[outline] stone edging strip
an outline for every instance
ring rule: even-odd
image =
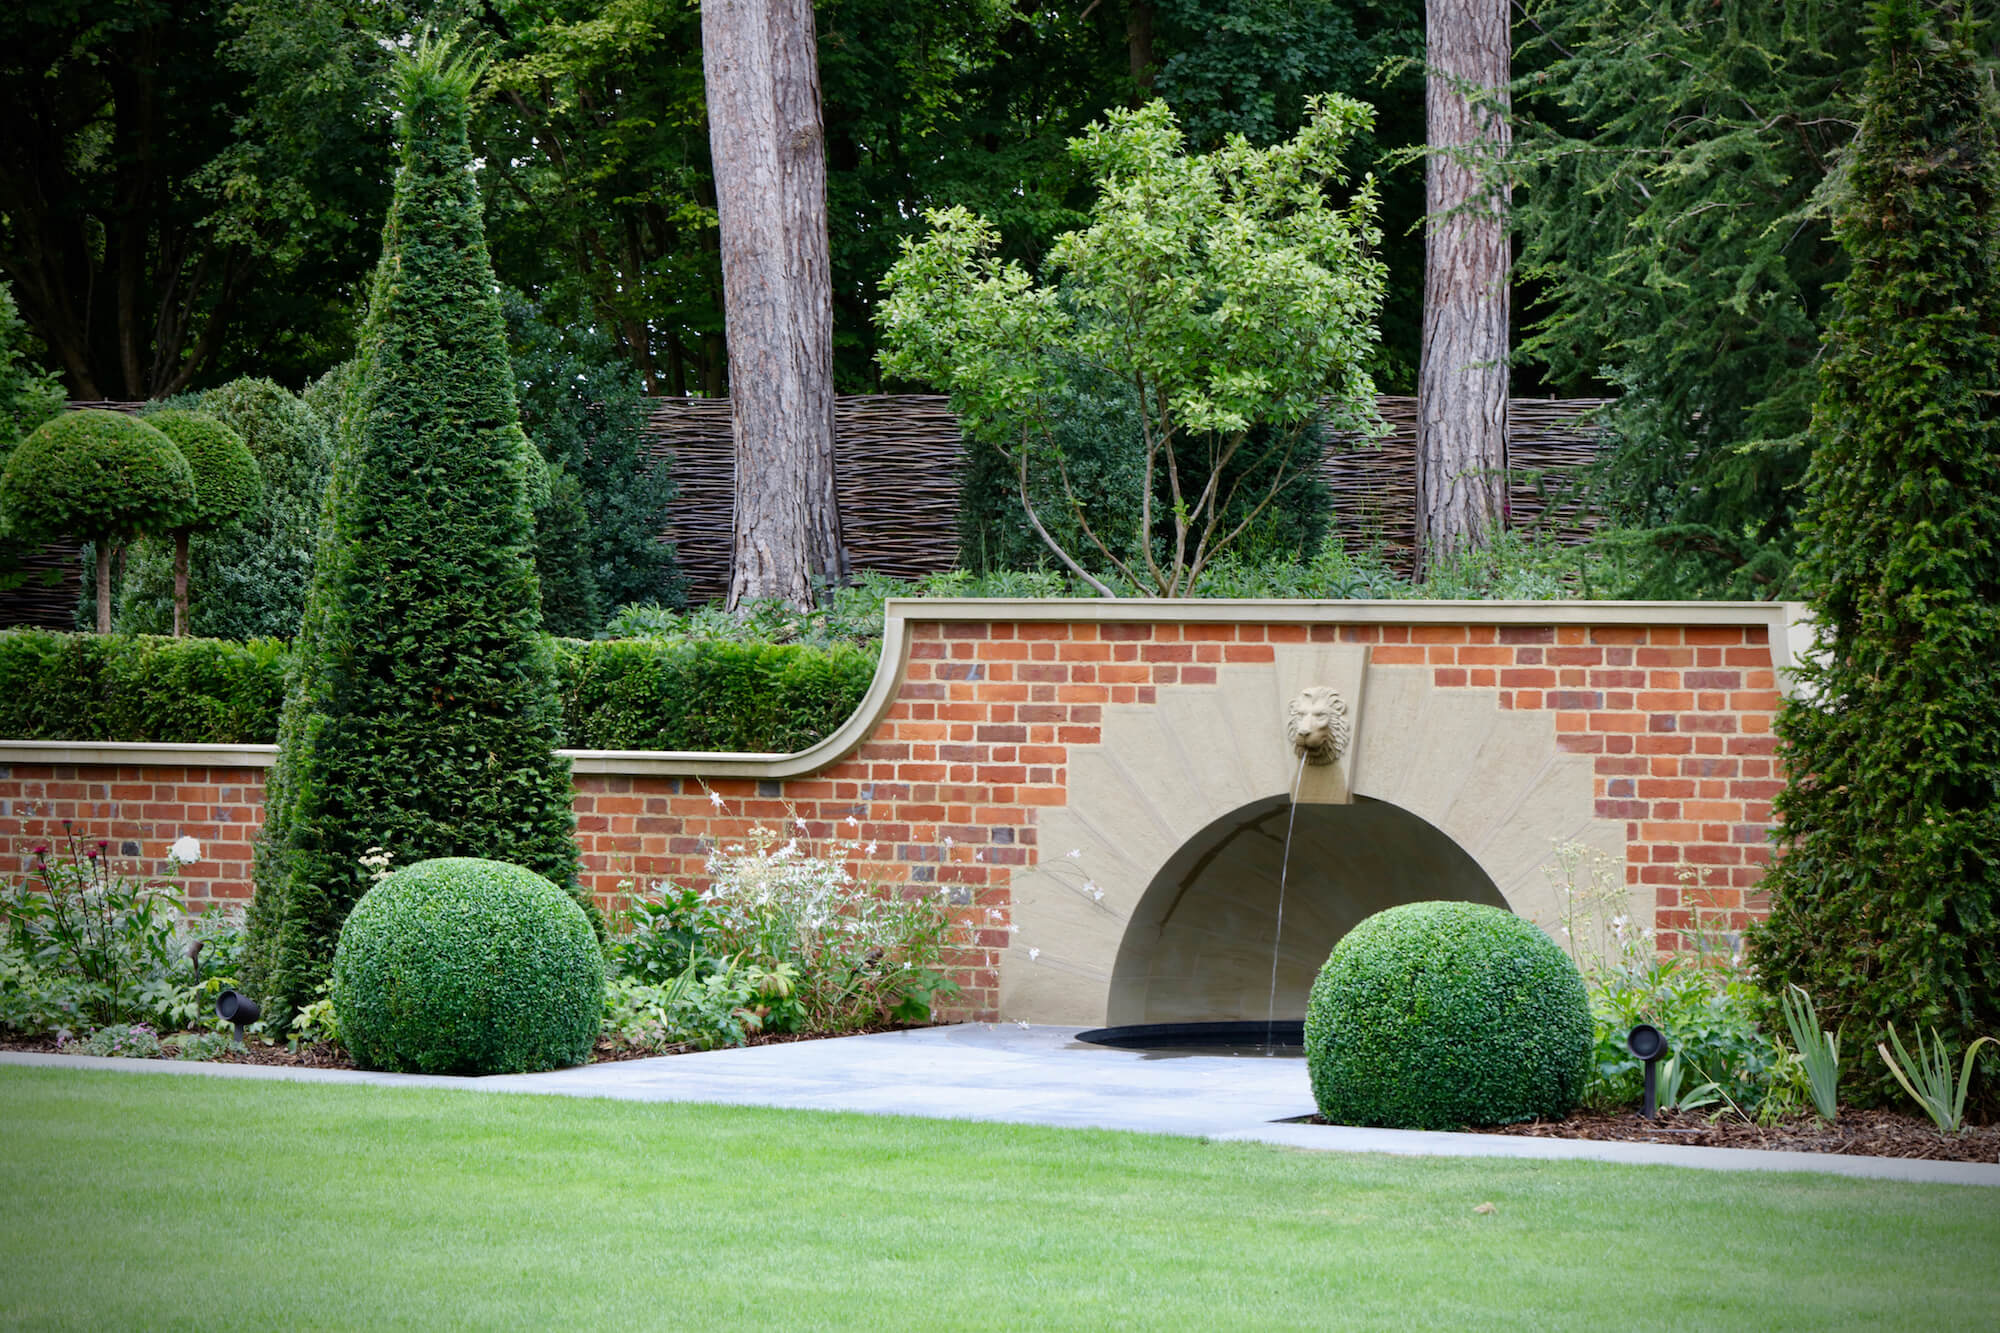
[[[1770,602],[1423,601],[1158,599],[894,599],[885,602],[884,638],[875,676],[856,711],[830,737],[794,754],[577,750],[562,750],[576,774],[771,779],[809,774],[845,758],[873,732],[903,682],[912,624],[981,622],[1314,625],[1616,626],[1764,626],[1769,633],[1775,668],[1794,667],[1810,645],[1810,627],[1803,604]],[[0,740],[0,763],[205,766],[268,769],[275,762],[276,746]]]

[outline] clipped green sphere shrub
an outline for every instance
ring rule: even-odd
[[[262,493],[261,469],[240,434],[208,414],[168,408],[145,417],[145,422],[172,439],[192,471],[195,502],[180,528],[196,530],[216,528],[245,511]]]
[[[88,539],[121,541],[141,531],[168,530],[182,523],[193,508],[194,484],[190,466],[169,437],[151,425],[124,413],[92,409],[68,412],[40,426],[14,449],[0,475],[0,509],[7,513],[12,534],[25,538],[72,535]]]
[[[1311,989],[1304,1029],[1308,1069],[1319,1112],[1337,1124],[1445,1130],[1562,1116],[1578,1106],[1593,1046],[1593,1026],[1584,982],[1568,956],[1539,928],[1499,908],[1455,900],[1405,904],[1367,917],[1337,943]]]
[[[603,959],[592,926],[573,897],[529,869],[478,858],[441,858],[417,862],[384,878],[359,899],[341,930],[331,973],[331,996],[343,1043],[363,1067],[405,1072],[460,1074],[519,1073],[571,1066],[587,1061],[601,1022],[605,979]]]

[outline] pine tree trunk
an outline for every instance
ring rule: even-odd
[[[101,536],[97,539],[95,552],[96,614],[97,633],[108,635],[111,631],[111,581],[112,545],[109,536]]]
[[[748,598],[775,597],[799,606],[811,605],[813,577],[839,578],[845,571],[834,483],[830,265],[826,215],[826,179],[812,9],[809,0],[703,0],[702,15],[704,63],[719,224],[736,466],[730,607]]]
[[[1485,178],[1484,167],[1497,164],[1511,138],[1504,115],[1508,100],[1510,35],[1506,0],[1427,0],[1427,82],[1426,273],[1418,399],[1418,561],[1453,550],[1484,545],[1505,523],[1509,311],[1506,191]]]
[[[174,581],[174,607],[173,636],[177,638],[187,635],[188,608],[189,535],[185,530],[175,533]]]

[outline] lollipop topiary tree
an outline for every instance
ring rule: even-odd
[[[438,857],[474,856],[509,861],[578,894],[568,763],[555,754],[560,718],[551,654],[540,632],[528,448],[520,426],[467,135],[468,105],[480,68],[445,44],[423,41],[400,60],[403,153],[355,371],[343,412],[312,583],[303,617],[255,869],[257,891],[249,920],[251,980],[281,1011],[309,1000],[327,975],[344,919],[370,883],[361,857],[381,847],[398,866]]]
[[[74,536],[96,544],[96,612],[98,633],[110,633],[112,558],[117,547],[143,533],[169,530],[186,521],[195,504],[194,474],[172,439],[154,427],[124,413],[80,409],[42,424],[15,448],[0,475],[0,507],[12,535],[27,539]]]
[[[190,534],[215,530],[242,513],[258,499],[262,489],[261,471],[242,437],[215,418],[194,412],[170,409],[152,414],[145,421],[173,441],[191,468],[195,498],[183,521],[170,528],[174,541],[174,637],[183,637],[187,632]]]

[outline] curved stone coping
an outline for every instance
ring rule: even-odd
[[[1802,603],[1748,602],[1423,601],[1204,599],[895,599],[886,601],[884,634],[878,668],[858,708],[835,732],[810,748],[792,754],[589,750],[563,750],[575,773],[599,776],[685,776],[754,779],[788,778],[813,773],[847,756],[872,734],[900,688],[908,658],[909,628],[914,623],[1243,624],[1269,625],[1632,626],[1717,627],[1762,625],[1768,630],[1776,668],[1793,668],[1810,646],[1809,621]],[[171,765],[267,769],[275,762],[276,746],[112,742],[0,741],[0,763]]]

